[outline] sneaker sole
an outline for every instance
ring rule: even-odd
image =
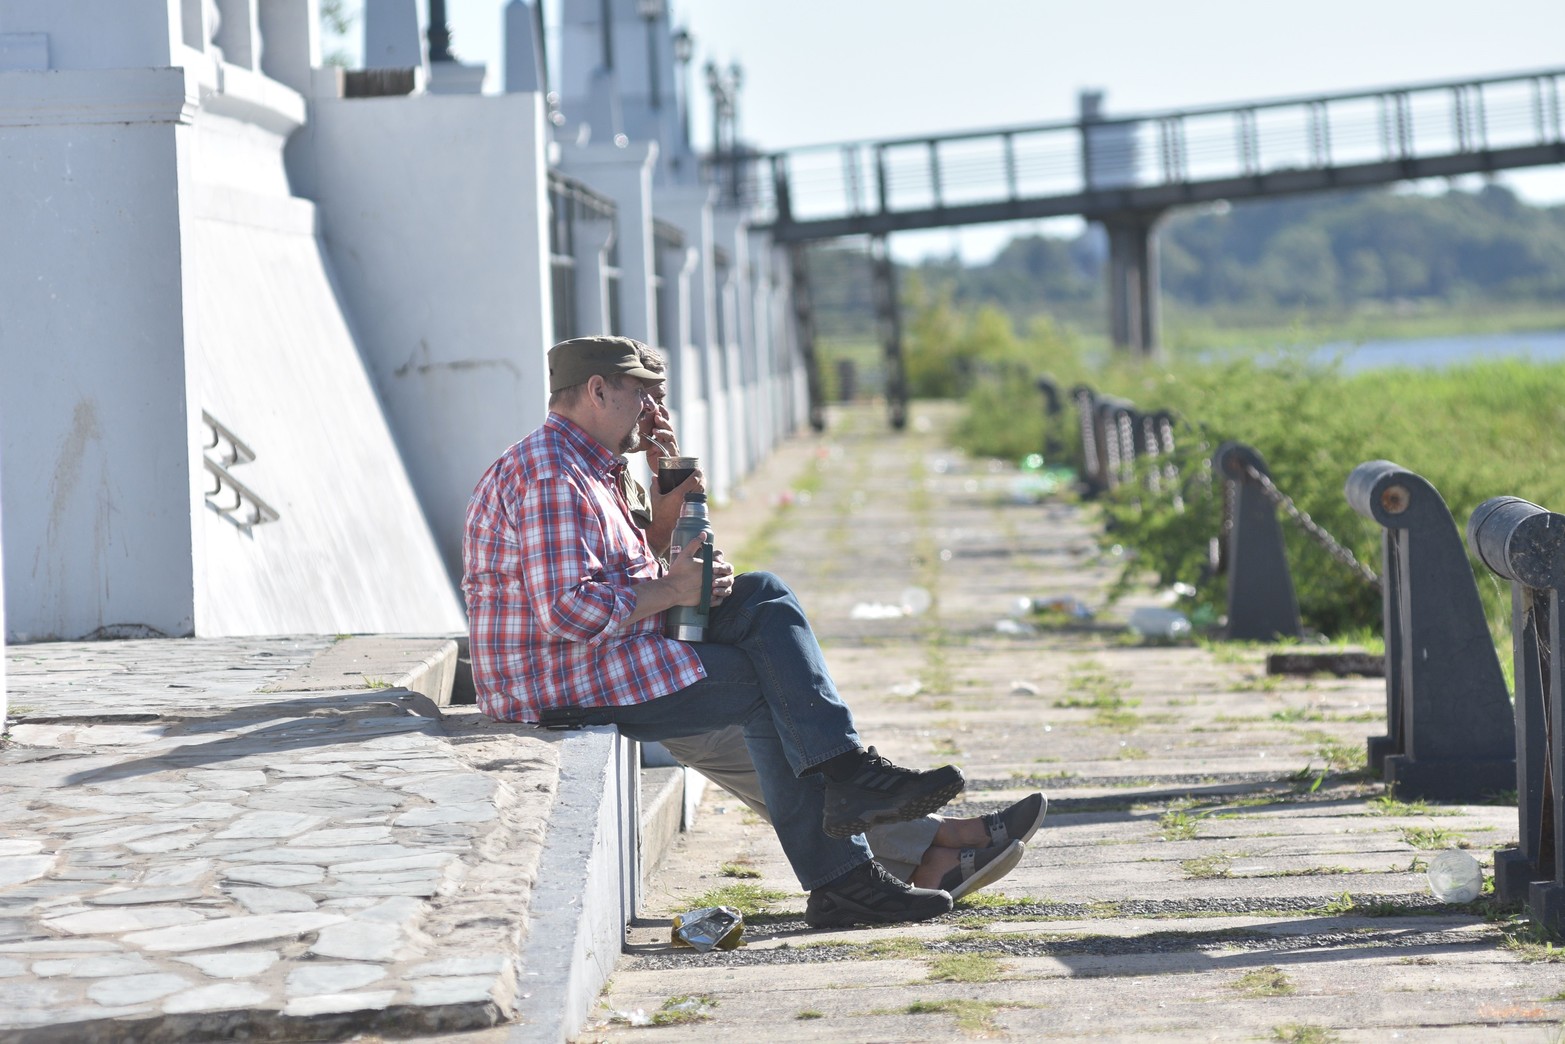
[[[953,901],[1002,878],[1019,864],[1025,852],[1025,845],[1019,841],[1012,841],[1002,854],[963,880],[954,888],[949,891]]]
[[[949,913],[953,903],[949,898],[942,904],[931,902],[927,909],[892,911],[877,911],[839,907],[813,918],[807,914],[805,918],[806,924],[813,928],[849,927],[862,924],[887,924],[920,922]]]
[[[862,833],[874,825],[912,820],[936,812],[956,797],[965,787],[965,779],[957,772],[955,779],[926,794],[918,796],[899,806],[865,811],[851,820],[833,820],[828,818],[823,824],[823,831],[827,836],[837,839],[845,838]]]

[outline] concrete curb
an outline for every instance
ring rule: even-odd
[[[634,831],[639,829],[636,743],[625,740],[611,727],[582,729],[567,735],[560,750],[559,783],[536,884],[530,901],[528,933],[520,952],[522,1013],[509,1038],[518,1043],[567,1041],[581,1030],[602,986],[612,974],[622,946],[625,928],[635,911],[639,892]]]

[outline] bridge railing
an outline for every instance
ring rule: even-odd
[[[1565,140],[1564,69],[1326,95],[880,141],[863,141],[798,148],[766,156],[745,153],[709,158],[716,165],[746,166],[747,176],[728,179],[748,203],[782,224],[1045,199],[1061,199],[1060,213],[1088,213],[1126,190],[1287,176],[1303,171],[1391,164],[1444,156],[1472,156],[1508,149],[1558,145]]]

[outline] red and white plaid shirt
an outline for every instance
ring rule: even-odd
[[[468,607],[471,655],[479,708],[488,716],[502,720],[536,721],[545,709],[579,706],[633,705],[675,692],[705,677],[699,659],[687,644],[662,637],[662,613],[626,625],[636,603],[635,583],[660,576],[662,567],[632,519],[618,481],[625,462],[567,419],[551,412],[543,425],[513,446],[488,469],[473,492],[466,515],[463,588]]]

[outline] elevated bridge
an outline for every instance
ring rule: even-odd
[[[1115,344],[1148,355],[1158,351],[1156,227],[1161,216],[1174,207],[1224,200],[1241,200],[1565,163],[1561,91],[1565,68],[1498,76],[1111,117],[1099,112],[1100,96],[1085,95],[1079,120],[917,137],[799,147],[771,154],[730,154],[717,157],[716,170],[728,198],[758,207],[778,241],[796,243],[864,235],[880,240],[893,232],[1073,215],[1100,222],[1109,234],[1111,327]]]

